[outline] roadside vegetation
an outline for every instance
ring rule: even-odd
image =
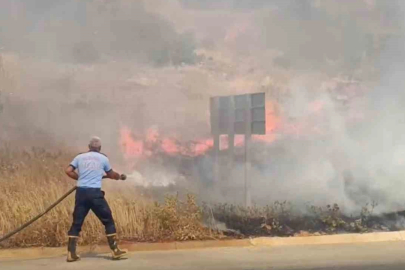
[[[267,206],[254,206],[250,208],[228,204],[198,204],[195,196],[188,194],[167,195],[165,199],[142,196],[137,189],[105,182],[106,197],[111,206],[117,225],[119,236],[122,240],[149,242],[200,240],[232,238],[242,238],[256,236],[297,236],[360,232],[396,230],[400,229],[401,213],[392,214],[378,217],[372,214],[375,204],[365,206],[357,216],[346,216],[341,213],[338,204],[321,207],[309,206],[305,213],[296,212],[293,206],[287,202],[275,202]],[[72,187],[74,183],[64,175],[63,168],[70,161],[72,154],[63,151],[55,152],[39,148],[33,148],[29,150],[15,150],[4,146],[0,152],[0,236],[18,227],[42,211]],[[2,248],[17,247],[42,246],[54,247],[66,245],[66,234],[70,225],[75,196],[72,195],[41,219],[7,241],[1,244]],[[85,221],[80,243],[85,245],[103,243],[105,239],[102,226],[92,212]]]
[[[18,227],[42,211],[55,201],[75,184],[64,175],[63,169],[70,160],[72,155],[60,152],[53,153],[40,149],[34,148],[27,151],[12,151],[4,147],[0,153],[0,236]],[[202,224],[202,209],[196,204],[193,195],[189,195],[182,201],[176,196],[168,196],[163,203],[158,203],[137,195],[136,190],[120,189],[106,183],[106,197],[112,209],[121,239],[140,241],[154,241],[189,240],[215,238],[215,233]],[[8,247],[49,246],[60,246],[66,243],[66,235],[71,223],[74,200],[74,196],[72,195],[64,201],[44,217],[6,242],[3,246]],[[103,227],[95,216],[91,213],[86,220],[83,227],[81,244],[94,244],[104,241]]]

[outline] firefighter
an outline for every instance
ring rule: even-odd
[[[116,240],[116,229],[111,210],[107,202],[104,197],[105,193],[101,189],[103,177],[115,180],[126,180],[126,175],[117,173],[111,168],[108,157],[101,153],[101,140],[97,137],[93,137],[88,144],[89,150],[90,151],[77,155],[65,170],[66,174],[71,178],[77,181],[77,187],[75,199],[75,205],[73,215],[73,222],[68,234],[68,247],[67,262],[73,262],[81,259],[76,253],[76,247],[78,238],[81,231],[84,220],[91,209],[105,227],[108,243],[112,251],[112,259],[118,259],[124,256],[128,252],[118,248]]]

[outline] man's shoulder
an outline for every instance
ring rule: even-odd
[[[97,158],[101,159],[99,160],[107,161],[109,160],[107,155],[103,153],[99,152],[89,152],[92,153],[92,156],[97,156]]]
[[[88,152],[83,152],[76,154],[75,158],[79,157],[87,153]]]
[[[105,162],[106,160],[107,162],[109,161],[108,157],[104,153],[96,152],[88,151],[90,152],[85,152],[77,154],[75,158],[76,159],[82,160],[83,159],[97,159],[97,160]]]
[[[92,152],[94,151],[90,151],[88,152],[82,152],[77,154],[76,157],[78,156],[85,155],[101,155],[108,158],[109,157],[105,154],[100,152],[94,152],[96,151]]]
[[[95,152],[94,151],[95,155],[102,157],[103,159],[107,159],[108,161],[108,156],[106,154],[99,152]]]

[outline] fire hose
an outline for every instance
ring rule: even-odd
[[[14,235],[21,231],[27,227],[46,214],[50,211],[60,203],[67,197],[76,190],[77,187],[75,185],[75,187],[71,189],[55,202],[51,205],[44,211],[33,218],[18,228],[8,233],[0,238],[0,243],[8,239]]]

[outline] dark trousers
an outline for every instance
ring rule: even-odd
[[[110,208],[107,202],[104,197],[104,192],[97,188],[80,188],[78,187],[76,191],[75,206],[73,216],[73,222],[71,228],[68,233],[69,236],[76,236],[78,237],[81,231],[83,223],[90,209],[91,209],[101,222],[104,226],[107,235],[114,234],[116,233],[115,225]]]

